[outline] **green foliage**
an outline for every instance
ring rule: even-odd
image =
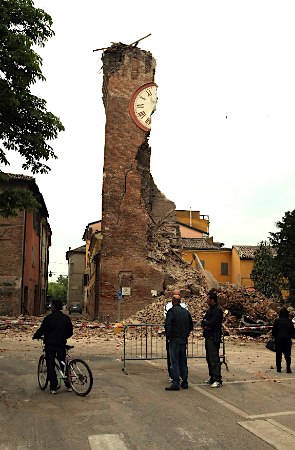
[[[17,216],[20,210],[26,209],[31,212],[35,211],[41,207],[41,205],[36,199],[32,192],[26,189],[8,189],[0,193],[0,216],[6,217]],[[6,175],[0,172],[0,181],[9,179]]]
[[[270,233],[270,242],[276,251],[276,262],[282,274],[288,281],[288,287],[290,295],[289,299],[294,306],[295,304],[295,209],[291,212],[286,212],[282,220],[276,223],[276,227],[280,230],[278,232]]]
[[[49,282],[48,285],[48,295],[51,299],[52,300],[57,299],[55,300],[60,300],[63,304],[66,303],[67,299],[68,279],[68,277],[63,277],[65,276],[60,275],[57,280],[57,282]]]
[[[32,169],[32,173],[48,173],[50,167],[43,162],[56,157],[48,141],[56,138],[64,128],[59,119],[46,109],[46,101],[32,94],[30,88],[37,80],[45,80],[41,70],[42,59],[34,50],[35,46],[43,47],[48,39],[55,34],[51,29],[52,19],[47,13],[40,9],[35,8],[32,0],[1,0],[0,5],[0,164],[10,165],[5,152],[12,150],[16,151],[24,158],[23,169]],[[4,197],[1,204],[4,204]]]
[[[282,294],[281,292],[284,286],[283,278],[276,264],[272,247],[266,241],[262,241],[259,245],[259,247],[255,253],[253,269],[250,276],[254,283],[254,288],[268,298],[282,299]]]
[[[67,276],[59,275],[59,277],[57,279],[57,283],[67,288],[68,286],[68,278]]]

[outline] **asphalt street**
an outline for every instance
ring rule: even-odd
[[[83,357],[89,364],[94,374],[94,386],[89,395],[83,398],[67,392],[63,386],[55,396],[39,389],[36,375],[41,346],[29,339],[5,337],[0,336],[0,427],[0,450],[53,450],[57,449],[72,450],[125,449],[129,450],[162,449],[240,449],[249,450],[255,448],[261,450],[274,448],[288,450],[295,448],[295,406],[294,402],[295,374],[277,373],[274,368],[274,354],[266,350],[263,343],[232,341],[225,344],[229,367],[228,373],[223,367],[223,387],[214,390],[202,382],[208,377],[205,359],[189,360],[189,389],[176,392],[168,392],[164,390],[168,383],[164,360],[144,361],[128,361],[128,376],[123,371],[117,349],[105,352],[103,343],[77,341],[71,356]]]

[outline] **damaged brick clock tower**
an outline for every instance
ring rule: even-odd
[[[157,188],[150,173],[150,160],[151,150],[148,143],[151,126],[151,114],[155,108],[156,98],[156,86],[154,78],[156,64],[152,54],[132,45],[121,44],[114,44],[104,51],[102,58],[103,64],[103,99],[106,116],[104,162],[102,201],[102,240],[99,275],[99,319],[105,319],[107,315],[112,320],[117,320],[120,301],[120,319],[125,318],[152,302],[164,291],[166,274],[163,265],[165,258],[162,252],[169,252],[170,246],[177,246],[179,231],[176,221],[175,205],[164,196]],[[118,301],[118,295],[121,291],[123,299]],[[157,258],[152,258],[156,250],[158,254]]]

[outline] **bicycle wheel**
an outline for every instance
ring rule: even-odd
[[[93,378],[91,370],[87,363],[80,359],[73,359],[68,366],[68,380],[72,389],[76,395],[85,396],[91,391],[93,383]]]
[[[44,355],[41,355],[39,359],[37,373],[39,386],[41,390],[45,390],[48,384],[47,371],[47,367],[46,360]]]

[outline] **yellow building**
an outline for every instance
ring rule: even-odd
[[[194,267],[205,272],[210,272],[213,278],[219,283],[229,283],[244,286],[249,288],[253,287],[253,282],[250,277],[253,266],[254,253],[257,248],[256,246],[239,246],[235,245],[230,248],[225,248],[218,244],[209,241],[211,239],[195,238],[196,239],[181,238],[182,250],[182,257]]]
[[[232,283],[240,285],[247,287],[253,287],[253,282],[250,277],[253,267],[253,263],[255,252],[258,248],[257,246],[241,245],[234,245],[232,248]]]
[[[94,319],[98,318],[99,306],[99,282],[98,284],[99,276],[100,261],[101,241],[102,237],[101,230],[101,221],[97,221],[88,224],[85,230],[83,237],[86,247],[85,254],[84,294],[84,304],[86,313],[90,315]]]
[[[212,237],[209,237],[209,215],[201,215],[199,211],[176,210],[176,214],[181,236],[181,250],[183,258],[194,267],[204,271],[207,278],[209,272],[212,276],[212,279],[220,283],[228,283],[240,285],[247,287],[253,287],[253,283],[250,277],[251,272],[253,268],[253,262],[254,256],[257,246],[234,245],[230,248],[224,248],[222,243],[218,242],[214,242]]]
[[[176,210],[176,216],[180,231],[181,236],[188,238],[209,237],[209,215],[200,215],[200,211],[184,210]]]

